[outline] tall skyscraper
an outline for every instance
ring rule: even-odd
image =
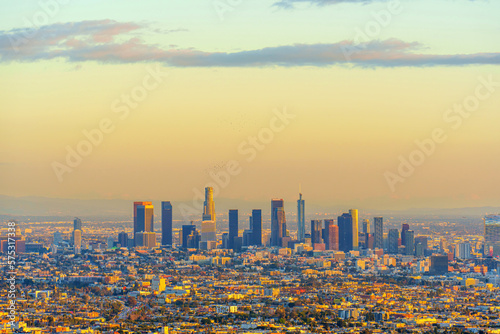
[[[383,217],[374,217],[374,248],[384,249],[383,248]]]
[[[405,249],[405,254],[408,255],[414,255],[415,248],[414,243],[414,231],[412,230],[406,230],[404,236],[405,234],[405,245],[404,243]]]
[[[214,203],[213,194],[213,188],[211,187],[206,187],[205,190],[205,199],[203,209],[203,215],[202,220],[205,221],[216,221],[215,207]]]
[[[283,229],[286,228],[286,224],[284,208],[284,199],[272,199],[271,204],[271,246],[275,246],[280,247],[282,246],[282,240],[283,236],[287,236],[283,234]]]
[[[338,217],[339,241],[339,248],[341,251],[348,252],[353,250],[353,235],[352,237],[353,229],[353,219],[350,213],[344,213]]]
[[[303,194],[299,193],[299,198],[297,201],[297,213],[298,221],[297,219],[298,232],[298,236],[297,238],[299,242],[300,242],[304,241],[305,237],[305,202],[302,198],[302,195]]]
[[[82,223],[81,219],[80,219],[76,217],[75,216],[74,223],[74,230],[82,230]]]
[[[206,220],[208,221],[202,221],[201,230],[201,241],[200,248],[203,249],[209,250],[215,248],[217,239],[216,236],[216,225],[215,221],[210,221]]]
[[[229,233],[227,232],[223,232],[222,235],[222,249],[232,249],[229,246]]]
[[[75,217],[74,222],[73,228],[74,227],[73,231],[79,230],[82,231],[82,222],[80,218]],[[74,233],[72,233],[71,236],[71,242],[74,246],[75,243],[74,238]]]
[[[75,254],[79,254],[81,253],[82,239],[82,231],[79,229],[75,229],[73,232],[74,248],[74,252]]]
[[[55,231],[57,232],[54,232],[53,237],[53,244],[56,245],[60,245],[58,244],[62,243],[63,239],[62,240],[62,235],[59,231]]]
[[[142,231],[138,228],[137,215],[137,207],[143,205],[141,206],[148,205],[152,205],[152,202],[142,201],[138,201],[140,202],[134,202],[133,219],[133,229],[134,237],[136,233]]]
[[[154,206],[151,204],[144,205],[138,205],[136,209],[137,227],[136,232],[154,232]]]
[[[409,224],[402,224],[401,237],[401,244],[404,245],[405,245],[405,232],[409,230],[410,228],[409,229]]]
[[[425,236],[417,236],[419,237],[415,237],[415,246],[416,248],[417,244],[421,244],[422,246],[422,251],[424,254],[422,254],[423,256],[427,250],[428,250],[428,238]]]
[[[196,231],[196,226],[191,224],[192,225],[183,225],[182,228],[182,232],[181,234],[182,238],[181,243],[183,248],[190,248],[188,240],[190,235],[194,232]]]
[[[234,249],[234,238],[238,237],[238,210],[229,210],[229,223],[228,244],[228,248],[230,249]]]
[[[112,249],[114,247],[115,243],[114,238],[111,236],[110,235],[107,239],[107,249]]]
[[[234,239],[234,251],[237,252],[241,252],[242,247],[243,243],[242,237],[239,236]]]
[[[128,247],[128,234],[125,232],[120,232],[118,235],[118,242],[121,246],[122,247]]]
[[[448,244],[446,239],[445,238],[441,238],[440,241],[440,253],[444,254],[447,253],[448,249]]]
[[[156,234],[154,234],[154,215],[153,210],[154,208],[152,202],[134,202],[134,245],[137,247],[146,247],[151,248],[156,246],[156,242],[151,247],[151,241],[153,237],[149,235],[145,235],[145,233],[153,233],[155,236],[155,241],[156,239]]]
[[[190,234],[186,237],[186,244],[187,244],[186,248],[193,248],[198,249],[200,245],[201,241],[201,237],[198,231],[199,230],[193,229]],[[208,242],[205,242],[205,246],[208,246]]]
[[[349,212],[352,218],[352,248],[356,251],[359,247],[359,242],[358,237],[359,239],[359,233],[358,210],[356,209],[350,209]]]
[[[369,219],[365,219],[363,222],[363,233],[365,234],[369,234],[371,233],[370,228],[370,223]]]
[[[201,241],[216,241],[216,225],[214,221],[202,221],[201,236]]]
[[[262,245],[262,211],[259,209],[256,209],[252,210],[252,222],[251,227],[252,231],[253,245],[260,246]]]
[[[484,235],[485,243],[484,252],[486,256],[500,256],[500,215],[496,215],[486,215],[483,220],[484,220]]]
[[[245,229],[242,238],[242,245],[244,246],[248,246],[253,245],[253,235],[252,237],[253,229],[253,218],[251,214],[249,217],[249,229]]]
[[[365,235],[365,248],[370,249],[374,249],[374,235],[370,233]]]
[[[242,245],[245,246],[251,246],[253,242],[253,238],[252,233],[253,233],[251,229],[245,229],[243,232],[242,241]]]
[[[284,238],[288,237],[288,233],[287,229],[286,220],[285,214],[284,207],[278,210],[278,214],[281,227],[282,242],[281,243],[282,247],[287,247],[287,243],[284,243],[283,240]]]
[[[399,231],[396,229],[390,229],[388,235],[388,252],[391,254],[396,254],[398,253],[399,241]]]
[[[170,202],[168,201],[162,201],[161,205],[162,215],[162,243],[161,241],[162,246],[170,245],[171,246],[173,245],[173,241],[172,232],[173,226],[172,206]]]
[[[327,219],[323,221],[325,225],[324,229],[325,231],[324,238],[325,248],[328,250],[339,250],[339,230],[337,224],[336,226],[333,219]]]
[[[316,244],[323,243],[322,234],[322,221],[320,220],[311,220],[311,241],[313,245]]]
[[[142,232],[137,232],[134,239],[135,247],[143,247],[151,249],[152,248],[156,247],[156,234],[155,232],[151,232],[141,231]]]
[[[460,243],[456,245],[455,250],[455,257],[461,259],[470,259],[471,257],[471,247],[470,243]]]
[[[425,255],[424,248],[422,243],[415,242],[415,256],[418,257],[423,257]]]

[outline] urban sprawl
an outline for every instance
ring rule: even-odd
[[[171,202],[161,202],[161,233],[156,233],[153,202],[133,202],[133,224],[110,222],[90,223],[75,217],[72,228],[65,222],[20,222],[13,220],[5,222],[0,231],[2,276],[0,333],[312,333],[500,333],[500,215],[485,215],[480,233],[452,230],[453,223],[447,221],[440,234],[408,221],[397,226],[378,216],[361,218],[357,209],[351,209],[335,218],[319,215],[305,223],[305,201],[300,193],[297,203],[296,228],[288,229],[283,199],[272,199],[270,214],[255,209],[245,216],[244,231],[241,214],[235,209],[221,215],[225,230],[217,224],[213,188],[206,187],[200,227],[198,222],[174,224]]]

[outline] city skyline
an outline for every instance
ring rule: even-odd
[[[365,220],[363,226],[363,232],[359,232],[358,227],[359,213],[358,209],[349,209],[349,213],[345,213],[338,217],[336,226],[333,219],[312,219],[309,234],[299,220],[304,221],[305,211],[301,192],[299,194],[296,231],[287,228],[283,199],[271,199],[271,216],[270,232],[263,241],[262,226],[262,209],[253,209],[249,219],[249,228],[243,230],[243,235],[239,236],[239,217],[238,209],[228,209],[228,232],[223,232],[221,240],[217,236],[219,231],[215,219],[215,204],[212,187],[206,187],[200,231],[191,219],[191,225],[182,225],[179,244],[184,248],[195,248],[203,250],[209,250],[216,249],[221,241],[223,249],[241,250],[242,246],[256,246],[267,245],[271,247],[288,248],[298,244],[302,245],[311,244],[313,249],[320,251],[330,250],[357,251],[361,248],[378,249],[383,249],[383,217],[374,217],[375,225],[375,236],[366,232],[369,220]],[[125,247],[144,247],[148,249],[157,247],[157,237],[161,235],[159,244],[163,247],[173,248],[175,244],[173,240],[173,207],[170,201],[161,201],[161,231],[157,233],[154,228],[154,206],[151,202],[135,201],[133,205],[133,242],[129,243],[127,234],[124,230],[118,234],[118,243]],[[81,235],[82,220],[75,217],[74,224],[74,230],[79,230]],[[403,244],[412,255],[415,249],[406,244],[403,238]],[[108,241],[108,248],[112,248],[114,241],[110,235]],[[405,235],[405,228],[409,224],[403,224],[401,233]],[[366,239],[359,242],[360,235]]]
[[[262,234],[262,215],[260,209],[253,209],[249,221],[249,229],[244,229],[241,237],[239,233],[238,209],[229,209],[228,214],[228,229],[222,229],[221,239],[218,237],[221,231],[213,220],[202,220],[200,231],[192,220],[190,225],[182,225],[177,243],[173,241],[172,208],[170,201],[162,202],[161,234],[154,231],[154,221],[153,206],[147,202],[133,202],[133,229],[136,230],[134,239],[129,242],[127,232],[121,231],[118,235],[118,243],[110,235],[107,240],[109,250],[116,245],[129,248],[150,249],[159,247],[172,249],[177,247],[210,251],[217,249],[229,249],[235,252],[241,252],[243,247],[260,246],[298,251],[310,250],[319,252],[328,251],[339,251],[343,253],[357,254],[371,250],[381,256],[385,250],[389,254],[400,254],[419,257],[432,255],[428,252],[428,237],[415,234],[408,223],[401,224],[401,232],[393,228],[384,233],[384,217],[374,216],[374,233],[370,233],[370,219],[364,219],[361,232],[358,230],[359,210],[353,209],[337,217],[337,223],[331,218],[310,220],[310,233],[306,233],[298,223],[295,230],[287,229],[283,199],[271,199],[271,216],[270,233]],[[483,217],[484,231],[484,239],[483,252],[485,256],[495,257],[500,254],[499,223],[500,215],[487,215]],[[81,254],[82,220],[75,217],[71,242],[74,246],[75,254]],[[459,259],[471,259],[471,244],[458,243],[447,256],[454,253]],[[206,208],[215,208],[211,188],[206,188],[203,217],[209,218],[216,213]],[[439,248],[441,252],[448,247],[445,240],[441,238]],[[62,242],[60,232],[55,232],[54,241]],[[166,235],[170,236],[170,242],[164,241]],[[160,235],[161,242],[157,242]]]
[[[500,0],[198,0],[180,1],[130,0],[5,0],[0,3],[0,179],[0,258],[3,286],[0,292],[4,304],[0,333],[122,333],[176,334],[189,333],[491,333],[500,327],[500,159],[500,112]]]

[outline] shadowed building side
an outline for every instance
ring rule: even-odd
[[[162,217],[162,246],[170,245],[171,246],[173,245],[172,226],[172,206],[170,202],[168,201],[164,201],[161,203]]]

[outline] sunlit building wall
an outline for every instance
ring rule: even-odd
[[[352,218],[352,248],[356,251],[359,247],[359,218],[358,216],[359,214],[357,209],[350,209],[349,212]]]

